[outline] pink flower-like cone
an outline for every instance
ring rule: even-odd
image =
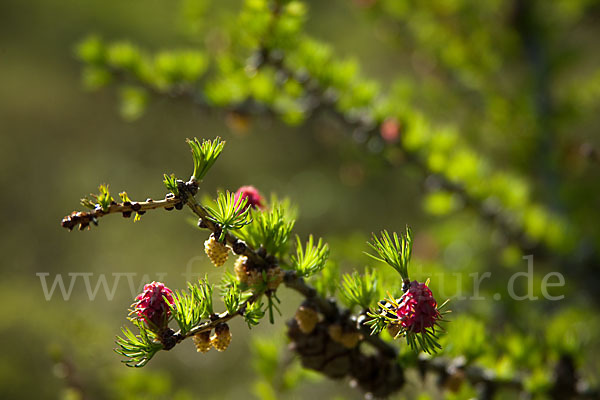
[[[145,285],[143,292],[136,297],[135,301],[132,305],[137,318],[145,322],[149,328],[157,332],[162,330],[167,327],[171,312],[169,308],[169,304],[173,304],[173,292],[167,287],[162,282],[154,282]]]
[[[422,333],[428,328],[432,328],[441,317],[440,313],[437,308],[437,303],[432,294],[431,290],[427,287],[425,283],[420,283],[415,280],[411,282],[408,289],[401,298],[396,313],[400,319],[401,326],[405,332]]]
[[[382,122],[380,129],[380,134],[383,140],[388,143],[394,143],[398,140],[400,133],[400,125],[398,121],[394,118],[387,118]]]
[[[235,197],[236,203],[240,197],[243,199],[247,199],[247,201],[245,209],[251,207],[254,209],[259,209],[261,210],[265,208],[264,199],[256,188],[252,186],[241,186],[236,192]]]

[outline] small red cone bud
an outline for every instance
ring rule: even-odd
[[[251,207],[254,209],[259,209],[261,210],[265,208],[264,199],[256,188],[252,186],[242,186],[236,191],[235,198],[236,203],[240,197],[240,195],[242,199],[247,198],[246,208]]]
[[[154,282],[145,285],[142,293],[136,297],[135,301],[132,305],[134,312],[140,320],[144,321],[149,328],[157,332],[161,331],[166,328],[171,314],[168,304],[173,304],[173,292],[167,287],[162,282]]]
[[[397,141],[399,136],[399,130],[400,126],[398,122],[395,118],[387,118],[381,125],[380,130],[380,134],[383,140],[388,143],[393,143]]]
[[[196,347],[197,352],[205,353],[209,351],[212,347],[211,338],[211,332],[209,331],[205,331],[194,335],[193,338],[194,343]]]
[[[310,334],[314,329],[319,320],[318,312],[313,308],[305,305],[301,305],[298,309],[295,314],[295,319],[301,332],[305,334]]]
[[[433,327],[436,322],[440,319],[440,314],[437,308],[437,303],[433,296],[431,291],[424,283],[420,283],[416,281],[412,281],[408,289],[401,298],[396,313],[400,319],[401,326],[408,332],[418,333],[422,332],[427,328]]]
[[[215,327],[215,332],[211,338],[212,345],[217,351],[221,352],[226,350],[230,344],[232,335],[228,326],[226,323],[221,323]]]
[[[206,240],[204,244],[205,248],[205,252],[211,261],[216,267],[220,267],[227,261],[229,254],[229,248],[224,244],[216,240],[216,239],[212,233],[208,240]]]
[[[268,289],[275,290],[276,290],[279,285],[283,282],[284,272],[280,267],[276,266],[276,267],[268,269],[267,274],[267,285]]]

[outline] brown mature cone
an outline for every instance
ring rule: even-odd
[[[335,341],[339,343],[341,343],[342,338],[342,334],[343,334],[341,325],[337,324],[333,324],[328,327],[328,333],[331,338]]]
[[[345,347],[350,349],[356,347],[362,339],[362,335],[358,332],[354,330],[346,330],[339,324],[333,324],[328,327],[328,333],[331,339],[341,344]]]
[[[298,354],[304,367],[315,370],[333,379],[349,376],[355,384],[370,397],[381,398],[388,397],[401,389],[404,383],[403,369],[395,359],[377,355],[368,356],[361,353],[358,347],[349,349],[331,338],[327,321],[322,321],[318,323],[310,334],[306,334],[301,331],[295,318],[288,321],[288,336],[291,341],[291,349]],[[334,336],[337,329],[333,328]]]
[[[219,323],[215,328],[215,332],[211,338],[212,345],[216,350],[220,352],[225,351],[228,347],[231,341],[232,336],[229,328],[226,323]]]
[[[314,329],[319,320],[318,312],[314,308],[305,305],[301,305],[298,309],[295,314],[295,319],[298,324],[299,329],[305,334],[310,334]]]
[[[276,290],[279,285],[283,282],[284,274],[284,272],[278,265],[267,270],[267,285],[268,289],[272,290]]]
[[[353,331],[355,332],[344,332],[341,337],[340,343],[345,346],[345,347],[350,349],[356,347],[363,337],[362,336],[359,332]]]
[[[209,331],[204,331],[206,332],[201,332],[193,336],[193,341],[196,347],[197,352],[205,353],[209,351],[210,350],[212,346],[211,339],[211,332]]]
[[[403,386],[405,381],[402,366],[395,360],[378,355],[366,355],[359,352],[357,359],[353,362],[351,374],[360,388],[372,398],[387,398],[392,394],[399,391]]]
[[[212,233],[207,241],[206,239],[204,244],[205,248],[205,252],[211,261],[216,267],[220,267],[227,261],[229,254],[229,248],[224,244],[216,240],[216,239]]]
[[[330,338],[325,321],[317,324],[310,334],[306,334],[301,331],[297,322],[294,318],[288,321],[288,335],[292,342],[293,350],[300,355],[302,365],[306,368],[315,370],[331,378],[337,379],[347,376],[350,372],[355,350],[350,350]]]

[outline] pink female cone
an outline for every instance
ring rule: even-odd
[[[153,282],[145,285],[142,293],[137,296],[133,304],[134,310],[138,318],[145,322],[151,329],[159,331],[165,328],[171,315],[169,304],[173,304],[173,292],[161,282]]]
[[[251,207],[254,209],[259,209],[261,210],[265,208],[264,199],[256,188],[252,186],[242,186],[236,191],[235,198],[236,204],[240,196],[242,200],[247,198],[246,208]]]
[[[400,319],[402,326],[406,332],[421,333],[426,329],[433,327],[436,322],[440,319],[440,314],[437,308],[437,303],[432,294],[431,290],[427,287],[425,283],[420,283],[416,281],[412,281],[408,290],[405,292],[400,301],[396,313]]]

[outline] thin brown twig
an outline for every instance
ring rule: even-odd
[[[83,211],[75,211],[63,218],[61,224],[64,228],[71,230],[79,224],[79,230],[85,229],[91,223],[96,225],[99,218],[107,215],[120,213],[125,217],[129,217],[133,213],[144,214],[146,211],[160,208],[171,209],[175,207],[181,201],[177,198],[173,197],[167,197],[163,200],[159,200],[155,201],[151,199],[142,202],[128,201],[119,203],[113,202],[105,209],[98,207],[92,211],[87,212]]]

